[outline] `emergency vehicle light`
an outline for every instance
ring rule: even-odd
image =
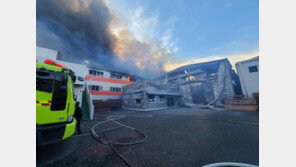
[[[69,68],[62,66],[62,65],[51,60],[45,60],[44,63],[47,64],[53,65],[59,67],[66,69],[70,69]]]

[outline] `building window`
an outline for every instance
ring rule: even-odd
[[[135,99],[135,101],[138,105],[139,104],[141,103],[141,99]]]
[[[110,87],[110,91],[113,92],[121,92],[121,88],[115,87]]]
[[[160,100],[158,101],[162,102],[165,102],[165,96],[163,95],[161,95],[159,96]]]
[[[99,76],[103,76],[104,73],[100,71],[96,71],[96,75]]]
[[[102,91],[103,89],[103,87],[102,86],[94,85],[89,85],[89,90],[94,91]]]
[[[104,73],[100,71],[93,70],[89,70],[89,74],[95,76],[103,76]]]
[[[94,70],[89,70],[89,75],[93,75]]]
[[[155,95],[152,95],[148,94],[148,102],[156,102]]]
[[[250,73],[257,72],[258,70],[257,66],[250,66],[249,68],[248,66],[249,72]]]
[[[110,78],[118,79],[122,79],[122,75],[114,73],[111,73],[110,76]]]

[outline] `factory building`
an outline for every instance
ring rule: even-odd
[[[91,97],[91,101],[93,102],[94,107],[94,111],[101,111],[106,110],[121,109],[122,103],[122,87],[126,85],[134,84],[136,82],[130,81],[130,75],[125,73],[117,72],[99,68],[95,67],[87,66],[87,73],[85,76],[87,87],[88,92]]]
[[[175,85],[179,87],[182,95],[182,101],[183,105],[200,104],[206,105],[223,106],[223,100],[224,98],[233,96],[241,93],[238,77],[234,71],[228,59],[222,59],[220,60],[193,64],[180,67],[163,75],[156,79],[157,82],[165,84],[171,84]]]

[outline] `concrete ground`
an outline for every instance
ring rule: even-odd
[[[117,121],[133,127],[147,134],[147,140],[140,144],[129,146],[114,146],[122,155],[126,159],[134,166],[141,166],[145,167],[158,166],[201,166],[212,163],[219,162],[239,162],[258,165],[259,161],[259,116],[258,112],[215,110],[180,108],[173,108],[162,110],[145,112],[126,110],[99,112],[95,113],[96,119],[89,121],[82,121],[81,129],[84,134],[71,137],[63,141],[43,147],[37,148],[37,166],[69,166],[73,167],[80,166],[126,166],[111,149],[106,146],[96,141],[90,133],[89,128],[101,121],[105,120],[108,116],[119,115],[124,115],[125,117]],[[125,142],[141,140],[142,136],[126,128],[120,128],[106,133],[110,140]],[[114,124],[108,123],[101,128],[107,129],[115,126]]]

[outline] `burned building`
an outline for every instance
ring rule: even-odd
[[[157,110],[180,105],[181,98],[181,94],[177,85],[163,84],[158,83],[151,81],[144,81],[129,85],[123,86],[123,90],[122,103],[123,108],[128,109],[147,111],[148,110]]]
[[[201,104],[208,105],[223,106],[223,99],[226,97],[232,96],[236,94],[241,94],[241,90],[239,81],[238,77],[234,71],[228,59],[219,60],[208,62],[193,64],[180,67],[161,76],[156,79],[157,82],[169,85],[172,84],[180,88],[180,91],[182,95],[182,103],[186,105],[187,104]]]

